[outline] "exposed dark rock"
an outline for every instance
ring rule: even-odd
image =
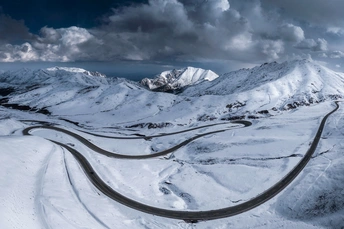
[[[42,107],[44,108],[37,109],[36,113],[40,113],[46,115],[51,115],[51,113],[46,107]]]
[[[7,96],[13,92],[14,92],[14,88],[10,87],[6,88],[0,88],[0,96]]]
[[[4,98],[0,99],[0,105],[5,104],[9,102],[9,98]]]
[[[8,98],[3,98],[1,99],[0,100],[0,105],[4,107],[18,110],[23,111],[29,111],[43,114],[48,115],[52,114],[51,113],[46,107],[41,108],[31,107],[27,105],[22,105],[13,103],[9,103],[8,104],[9,100]]]
[[[167,195],[171,193],[172,192],[168,189],[164,187],[160,187],[159,189],[163,194]]]
[[[257,113],[262,114],[269,114],[269,111],[267,110],[260,110],[262,111],[258,111]]]
[[[236,108],[236,109],[242,107],[246,105],[246,103],[244,103],[237,101],[237,102],[229,104],[226,105],[226,109],[227,107],[229,111],[231,111]]]
[[[225,121],[236,120],[241,120],[245,118],[245,115],[241,115],[241,117],[239,114],[238,116],[234,116],[224,117],[220,119],[223,120],[227,120]]]
[[[146,128],[150,129],[161,128],[170,127],[174,125],[171,123],[164,122],[162,123],[143,123],[135,124],[130,126],[126,126],[126,128]]]
[[[200,116],[197,118],[197,121],[211,121],[217,119],[214,115],[208,115],[204,114]]]
[[[25,89],[26,93],[27,92],[37,89],[41,87],[41,85],[37,84],[33,84],[35,85],[26,86]]]
[[[309,106],[312,104],[317,104],[321,102],[323,102],[327,99],[335,100],[342,99],[343,97],[342,95],[338,94],[334,94],[332,95],[328,95],[325,97],[319,98],[315,98],[311,97],[307,99],[299,101],[294,101],[296,102],[286,104],[282,109],[284,110],[288,110],[295,109],[298,107],[303,106]],[[274,110],[274,109],[275,108],[271,109]]]
[[[89,92],[98,88],[100,87],[98,86],[91,86],[84,88],[79,91],[78,93],[81,94],[85,94]]]
[[[67,119],[61,118],[58,119],[65,121],[69,123],[71,123],[77,126],[79,126],[79,122],[75,122]]]
[[[333,100],[342,99],[343,98],[342,95],[337,94],[335,95],[328,95],[329,98]]]

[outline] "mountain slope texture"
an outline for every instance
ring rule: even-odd
[[[255,103],[260,105],[269,104],[270,108],[274,107],[277,109],[289,109],[301,105],[308,105],[327,100],[342,98],[344,94],[344,74],[336,72],[325,67],[308,60],[296,60],[298,61],[286,62],[279,64],[275,62],[263,65],[250,69],[244,69],[228,73],[211,82],[206,82],[203,84],[188,88],[181,95],[188,96],[219,95],[226,96],[230,95],[242,104],[251,103]]]

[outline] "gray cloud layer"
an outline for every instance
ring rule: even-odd
[[[324,60],[339,59],[344,58],[343,52],[344,18],[340,9],[344,9],[344,2],[340,0],[297,0],[280,1],[270,0],[193,0],[150,0],[148,4],[135,5],[114,10],[112,15],[104,17],[104,23],[99,27],[88,29],[75,27],[65,28],[53,28],[45,27],[41,29],[40,34],[30,34],[23,21],[17,21],[6,15],[0,15],[0,62],[25,61],[90,61],[135,60],[203,61],[214,60],[233,60],[245,63],[260,63],[266,61],[291,59],[307,55]]]

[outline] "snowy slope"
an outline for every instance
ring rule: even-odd
[[[294,108],[301,105],[308,105],[326,100],[342,98],[344,94],[344,74],[333,71],[325,67],[306,60],[287,62],[279,64],[275,62],[250,69],[245,69],[225,74],[213,81],[202,84],[186,89],[182,94],[186,96],[215,95],[231,96],[233,101],[237,101],[243,104],[257,104],[262,105],[267,104],[266,108],[282,110]]]
[[[141,81],[141,84],[147,87],[152,90],[156,89],[160,91],[164,91],[177,90],[187,86],[194,85],[198,84],[205,81],[211,81],[217,78],[219,76],[211,70],[206,70],[199,68],[188,67],[183,69],[177,70],[176,69],[169,71],[165,71],[158,75],[153,79],[146,78]]]
[[[124,122],[128,120],[137,120],[141,117],[151,116],[160,111],[161,107],[170,105],[173,101],[174,96],[169,94],[157,97],[153,92],[145,89],[137,83],[118,78],[106,77],[100,74],[91,74],[87,71],[81,69],[69,68],[51,68],[33,71],[26,69],[22,69],[15,71],[11,71],[0,74],[0,88],[6,89],[13,92],[9,95],[3,97],[1,102],[9,104],[16,104],[22,106],[27,106],[33,110],[46,110],[55,115],[66,115],[70,116],[81,115],[89,115],[90,119],[89,121],[93,121],[95,114],[103,115],[107,117],[116,116],[117,122]],[[131,105],[136,103],[136,107]]]

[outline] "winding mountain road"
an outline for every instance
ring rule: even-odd
[[[208,135],[223,132],[234,128],[228,128],[220,130],[200,134],[188,139],[173,147],[160,152],[150,154],[140,155],[127,155],[117,154],[113,152],[107,151],[93,144],[89,141],[83,137],[73,132],[57,127],[47,125],[49,126],[35,126],[29,127],[23,130],[23,135],[30,135],[30,131],[36,129],[47,129],[61,132],[73,137],[89,148],[100,154],[110,157],[114,158],[123,159],[146,159],[166,155],[175,151],[180,148],[197,139]],[[186,130],[175,132],[163,134],[148,136],[126,137],[105,136],[97,134],[91,134],[96,136],[101,137],[116,139],[127,139],[125,140],[134,139],[148,139],[183,133],[191,131],[198,129],[209,127],[217,125],[232,124],[240,124],[246,127],[251,125],[252,123],[248,121],[243,120],[234,121],[230,122],[207,125]],[[92,133],[87,132],[86,133],[90,134]]]
[[[134,200],[127,198],[111,188],[95,173],[91,165],[81,153],[69,146],[55,141],[51,141],[65,148],[72,153],[79,163],[90,181],[104,194],[110,198],[124,205],[137,210],[151,214],[170,218],[181,219],[189,222],[193,222],[201,220],[210,220],[228,217],[242,213],[262,204],[275,196],[290,184],[304,168],[311,158],[320,140],[326,121],[330,115],[337,111],[339,107],[338,102],[336,102],[336,108],[327,114],[322,120],[310,147],[304,156],[300,161],[289,173],[273,186],[257,196],[243,203],[233,206],[220,209],[204,211],[183,211],[163,209],[143,204]],[[165,155],[174,151],[196,139],[207,135],[226,131],[227,129],[209,132],[198,135],[183,142],[176,146],[164,151],[148,155],[140,155],[136,156],[115,154],[100,148],[91,143],[84,138],[72,132],[57,127],[49,126],[34,126],[23,130],[23,135],[30,135],[30,130],[41,128],[59,131],[69,135],[79,140],[82,144],[99,153],[111,157],[126,159],[145,159]],[[235,121],[234,123],[245,125],[245,127],[251,125],[251,123],[247,121]],[[163,134],[149,137],[160,137],[172,134]],[[140,137],[132,137],[136,139],[141,138],[147,138],[144,136]],[[190,130],[178,132],[173,134],[185,132]]]

